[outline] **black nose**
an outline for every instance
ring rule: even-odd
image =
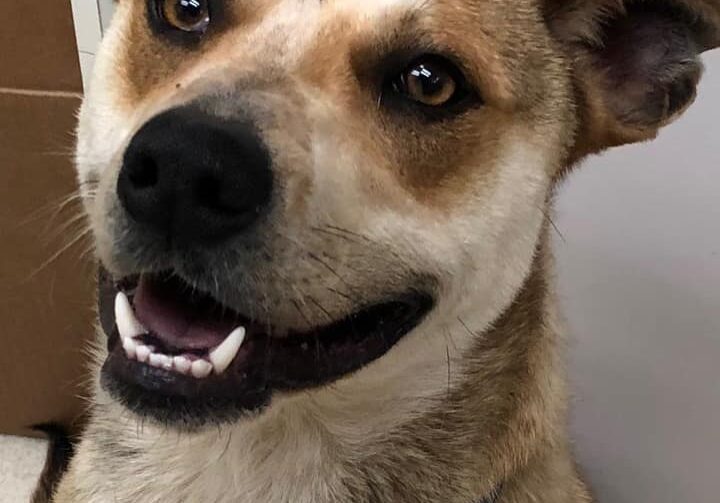
[[[256,221],[270,201],[273,183],[270,155],[250,121],[227,120],[212,116],[191,105],[162,113],[145,124],[135,135],[126,151],[117,186],[117,192],[121,202],[133,220],[177,244],[212,244],[240,233]]]

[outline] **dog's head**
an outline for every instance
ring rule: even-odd
[[[366,0],[119,0],[115,21],[99,56],[95,78],[81,115],[77,161],[82,191],[102,264],[109,271],[103,283],[103,322],[109,342],[102,378],[105,389],[133,411],[161,420],[196,424],[226,419],[282,401],[310,401],[322,409],[351,415],[360,410],[422,410],[421,400],[443,393],[449,377],[448,354],[462,355],[513,300],[528,275],[545,226],[552,187],[567,168],[586,155],[614,145],[649,139],[693,102],[701,70],[699,54],[719,43],[720,12],[711,0]]]

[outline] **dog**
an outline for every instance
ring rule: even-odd
[[[567,393],[563,371],[563,338],[556,307],[550,242],[553,193],[567,172],[588,156],[619,145],[650,140],[692,104],[702,72],[701,54],[720,45],[720,2],[708,0],[119,0],[115,19],[99,53],[94,78],[82,108],[78,131],[77,166],[80,189],[102,270],[99,282],[99,324],[88,425],[52,498],[57,503],[157,502],[276,503],[584,503],[594,501],[574,462],[566,427]]]

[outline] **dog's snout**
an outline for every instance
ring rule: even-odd
[[[249,121],[220,119],[194,107],[183,107],[164,112],[148,122],[137,132],[126,151],[118,182],[117,191],[122,205],[135,222],[178,244],[208,244],[224,240],[242,232],[258,219],[271,199],[273,180],[270,155],[254,126]]]

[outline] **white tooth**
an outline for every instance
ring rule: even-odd
[[[140,323],[135,316],[133,309],[126,295],[122,292],[118,292],[115,301],[115,317],[118,330],[122,338],[133,338],[148,332]]]
[[[245,338],[246,332],[245,327],[238,327],[230,333],[222,343],[209,353],[209,358],[212,363],[214,369],[217,374],[223,373],[231,363],[235,357]]]
[[[172,358],[166,355],[161,354],[157,353],[152,353],[149,357],[149,364],[152,366],[169,370],[172,368]]]
[[[149,356],[149,364],[154,367],[161,367],[161,357],[163,356],[157,353],[151,353]]]
[[[178,372],[184,374],[189,374],[192,364],[192,362],[188,358],[181,356],[175,356],[173,359],[173,368]]]
[[[163,369],[168,370],[172,370],[173,364],[173,358],[169,356],[164,355],[160,355],[161,357],[160,361],[160,365]]]
[[[193,362],[191,366],[191,372],[194,377],[201,379],[206,377],[212,372],[213,366],[210,362],[200,359]]]
[[[151,349],[147,346],[145,345],[138,345],[136,349],[136,356],[137,360],[143,363],[147,362],[149,357],[151,353]]]
[[[126,354],[129,359],[135,359],[136,357],[138,344],[134,339],[130,338],[122,338],[122,344]]]

